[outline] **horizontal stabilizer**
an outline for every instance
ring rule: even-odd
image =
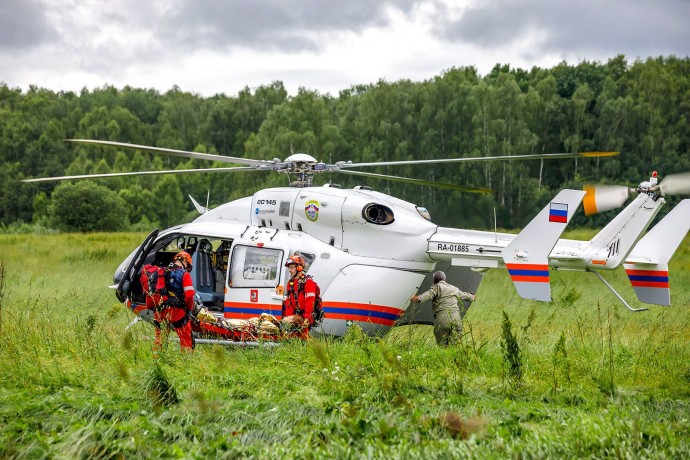
[[[510,275],[519,295],[524,298],[543,301],[551,301],[548,266],[548,257],[585,195],[584,191],[566,189],[559,192],[525,228],[503,249],[502,256]]]
[[[690,229],[690,198],[682,201],[675,207],[654,227],[638,242],[625,261],[624,267],[638,298],[641,302],[646,303],[666,306],[670,305],[670,292],[668,268],[668,263],[671,258]]]

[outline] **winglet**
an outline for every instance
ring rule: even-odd
[[[502,251],[502,256],[510,275],[519,295],[523,298],[544,301],[551,301],[548,266],[548,257],[585,195],[584,191],[566,189],[558,193],[542,210]]]

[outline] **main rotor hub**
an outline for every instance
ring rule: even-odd
[[[303,153],[296,153],[291,155],[285,159],[286,162],[301,163],[316,164],[317,160],[310,155]]]
[[[288,166],[283,171],[287,173],[295,173],[298,175],[298,179],[292,182],[290,186],[301,187],[307,187],[313,185],[313,174],[317,172],[322,172],[327,169],[325,164],[316,160],[315,158],[310,155],[303,153],[295,153],[286,158],[282,164]]]

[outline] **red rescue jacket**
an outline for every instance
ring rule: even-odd
[[[303,272],[299,272],[295,277],[290,279],[287,286],[286,294],[286,298],[283,304],[283,317],[289,316],[297,314],[303,316],[312,326],[313,320],[313,315],[314,305],[316,298],[316,284],[311,278],[306,276]]]
[[[174,292],[176,296],[181,298],[189,312],[193,309],[194,296],[195,292],[192,280],[190,273],[180,267],[176,267],[166,271],[165,276],[166,289],[170,292]],[[146,304],[148,309],[158,309],[164,303],[170,299],[169,295],[156,294],[152,295],[146,294]],[[141,277],[141,281],[145,294],[148,290],[148,279],[142,270]]]

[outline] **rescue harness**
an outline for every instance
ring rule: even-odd
[[[294,279],[290,279],[288,284],[287,295],[292,297],[295,313],[299,315],[304,316],[305,311],[299,306],[299,295],[302,294],[306,296],[305,287],[307,279],[313,280],[312,275],[305,275],[299,277],[297,281],[297,289],[295,289],[295,283]],[[320,292],[320,286],[314,281],[315,289],[315,298],[312,316],[313,326],[318,326],[322,321],[325,315],[322,305],[322,300]]]

